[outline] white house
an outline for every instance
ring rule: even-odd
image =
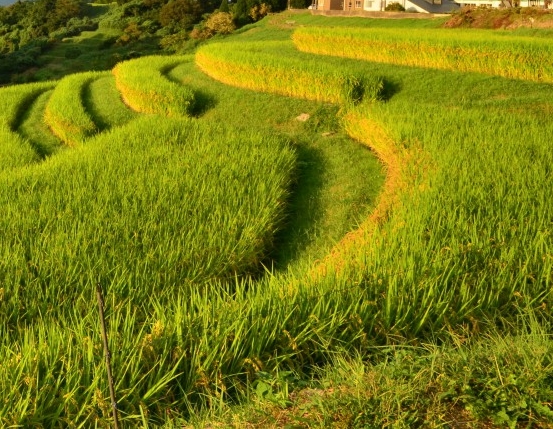
[[[409,12],[434,13],[449,13],[461,7],[470,5],[475,6],[501,7],[506,6],[537,7],[553,7],[553,0],[313,0],[312,9],[320,11],[342,11],[346,13],[356,14],[365,11],[371,12],[380,11],[384,11],[387,6],[392,3],[399,3]]]

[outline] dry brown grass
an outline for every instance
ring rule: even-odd
[[[492,29],[540,28],[544,29],[549,28],[553,28],[553,10],[534,7],[528,8],[498,8],[476,7],[464,7],[452,15],[452,17],[442,25],[446,28],[469,28]]]

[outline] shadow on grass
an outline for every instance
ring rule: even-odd
[[[191,86],[194,93],[194,103],[192,107],[190,112],[193,117],[200,117],[204,114],[209,110],[216,107],[218,103],[217,97],[208,92]],[[181,64],[176,64],[163,71],[163,76],[170,81],[180,85],[187,85],[183,81],[171,73],[173,70]]]
[[[325,172],[325,160],[321,150],[311,147],[306,143],[296,141],[297,159],[296,180],[291,189],[291,194],[288,201],[288,211],[284,220],[282,229],[276,234],[274,244],[274,251],[270,256],[271,262],[268,266],[272,265],[275,269],[283,269],[302,256],[302,252],[313,240],[314,226],[321,220],[324,215],[321,202],[321,193],[323,185],[323,179]]]
[[[85,110],[90,116],[92,120],[95,124],[99,132],[105,131],[111,127],[111,124],[106,120],[104,118],[99,109],[98,110],[93,100],[91,88],[92,81],[87,83],[83,89],[82,100],[83,106]]]
[[[16,119],[12,125],[12,129],[19,133],[22,137],[28,140],[31,146],[41,159],[44,159],[58,150],[61,145],[61,141],[53,134],[43,120],[44,109],[51,90],[47,89],[41,92],[36,93],[24,100],[18,108]]]
[[[192,107],[191,111],[191,115],[195,117],[200,117],[209,110],[217,106],[217,98],[207,92],[202,90],[194,89],[194,97],[195,101]]]
[[[392,81],[384,77],[383,82],[383,87],[380,93],[380,101],[388,101],[396,94],[401,91],[402,87],[401,83]]]

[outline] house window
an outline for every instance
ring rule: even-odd
[[[356,0],[355,3],[355,8],[360,8],[362,7],[362,3],[361,0]]]
[[[368,9],[372,9],[373,7],[373,1],[371,0],[365,0],[365,7],[363,8]]]

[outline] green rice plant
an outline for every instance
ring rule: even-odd
[[[105,72],[105,74],[96,79],[86,86],[83,101],[87,111],[91,116],[98,127],[102,131],[113,127],[122,125],[137,117],[137,113],[130,109],[123,102],[120,94],[115,85],[115,78],[111,72]]]
[[[383,87],[382,78],[357,70],[347,70],[322,63],[313,57],[296,58],[276,55],[280,49],[287,48],[289,44],[285,42],[230,43],[209,44],[199,49],[195,57],[196,64],[208,75],[226,84],[254,90],[318,101],[337,103],[354,103],[364,100],[379,100]]]
[[[40,157],[44,158],[53,154],[63,147],[63,143],[53,134],[44,120],[44,114],[46,106],[53,91],[53,88],[40,94],[28,108],[22,117],[21,121],[17,129],[18,133],[29,140]]]
[[[239,132],[231,128],[181,119],[172,120],[153,116],[139,119],[89,141],[87,148],[59,153],[35,168],[2,177],[1,211],[3,236],[0,242],[0,282],[5,285],[5,298],[2,309],[4,320],[33,319],[56,309],[62,295],[64,303],[82,292],[89,275],[108,283],[125,280],[118,293],[134,296],[139,302],[157,291],[167,291],[174,287],[198,287],[210,279],[223,279],[259,270],[282,220],[295,160],[294,152],[285,140],[251,131]],[[29,312],[20,313],[20,300],[38,303]]]
[[[177,414],[186,410],[204,406],[211,400],[224,400],[244,390],[244,383],[257,378],[257,373],[289,360],[301,370],[302,366],[326,360],[334,347],[356,342],[359,334],[355,319],[370,307],[358,299],[360,290],[337,294],[330,299],[323,299],[301,285],[283,294],[281,283],[274,278],[259,283],[238,281],[234,284],[207,284],[203,287],[179,288],[169,285],[146,298],[131,296],[123,299],[121,292],[127,280],[122,278],[106,283],[109,331],[119,408],[126,423],[136,425],[144,412],[151,424],[159,424],[168,418],[168,406]],[[55,420],[86,426],[97,419],[108,425],[110,419],[102,349],[97,327],[97,315],[90,301],[94,288],[94,278],[82,282],[77,295],[56,304],[61,311],[55,318],[46,314],[30,323],[4,325],[0,355],[7,363],[0,368],[0,384],[10,402],[0,403],[0,421],[6,425],[43,425]]]
[[[97,72],[87,72],[70,75],[64,78],[59,82],[51,96],[46,107],[44,117],[47,124],[55,135],[68,145],[73,146],[79,145],[98,131],[97,127],[90,115],[86,110],[83,104],[83,96],[86,86],[96,79],[103,75]]]
[[[462,72],[474,72],[519,79],[547,82],[553,82],[553,46],[549,39],[504,35],[500,35],[491,31],[479,30],[413,29],[407,31],[389,28],[336,28],[331,31],[323,27],[303,27],[296,30],[293,35],[294,44],[301,51],[325,55],[341,56],[369,61],[420,67],[452,70]]]
[[[244,426],[260,421],[271,427],[281,427],[285,424],[318,428],[334,427],[341,425],[348,427],[386,427],[409,428],[414,426],[447,427],[461,421],[468,426],[478,427],[484,422],[495,427],[506,427],[515,425],[546,426],[553,416],[549,399],[553,393],[549,380],[553,371],[552,351],[553,343],[547,329],[541,327],[537,330],[515,334],[496,329],[484,336],[475,337],[466,332],[451,333],[450,337],[441,344],[427,343],[390,346],[371,350],[371,355],[336,353],[328,366],[316,370],[316,375],[308,381],[299,380],[287,371],[264,372],[263,390],[252,386],[250,394],[256,399],[240,406],[223,405],[222,409],[177,420],[181,426],[190,425],[196,427],[217,426]]]
[[[127,105],[138,112],[147,113],[155,113],[170,116],[188,116],[192,113],[194,106],[194,94],[191,89],[168,79],[165,74],[180,63],[187,60],[187,57],[179,57],[149,56],[120,63],[112,70],[116,80],[116,85]]]
[[[21,121],[26,108],[43,92],[51,88],[53,83],[39,83],[7,87],[0,89],[0,171],[31,164],[39,160],[39,156],[31,144],[19,134],[15,131],[18,127]]]
[[[254,128],[272,133],[277,129],[292,138],[297,154],[298,167],[291,197],[288,203],[285,227],[278,235],[276,248],[270,256],[274,269],[305,269],[305,262],[323,258],[332,246],[369,214],[382,185],[381,166],[371,152],[346,136],[342,130],[337,115],[341,106],[316,103],[307,100],[245,90],[225,85],[213,79],[208,79],[192,62],[180,64],[169,73],[170,78],[192,87],[196,93],[199,106],[204,106],[201,121],[230,123],[242,129]],[[305,123],[295,118],[302,113],[310,116]]]
[[[379,309],[383,331],[421,335],[421,331],[437,332],[444,327],[479,318],[480,314],[512,314],[519,297],[526,297],[536,305],[551,306],[551,248],[547,242],[549,217],[543,215],[551,210],[547,192],[551,179],[545,172],[552,159],[547,147],[553,136],[553,125],[538,118],[522,114],[505,118],[490,130],[486,125],[494,121],[499,111],[478,108],[428,114],[424,123],[420,121],[420,111],[438,112],[415,102],[415,91],[410,91],[391,104],[363,108],[349,118],[348,129],[360,140],[370,142],[376,124],[393,132],[387,143],[406,153],[417,154],[403,159],[405,185],[397,190],[397,201],[386,223],[374,229],[359,233],[365,237],[351,246],[331,264],[340,276],[360,275]],[[363,125],[356,129],[356,122]]]
[[[285,130],[293,135],[302,125],[286,123],[282,113],[306,108],[303,100],[269,103],[267,94],[249,94],[258,101],[248,110],[244,92],[196,88],[208,106],[225,105],[238,128],[219,126],[228,115],[207,110],[199,120],[144,117],[98,136],[73,151],[64,151],[36,166],[0,174],[0,320],[0,387],[8,400],[0,403],[1,425],[48,426],[54,421],[83,426],[111,424],[92,298],[97,281],[106,289],[114,369],[122,419],[130,426],[182,421],[199,410],[224,408],[225,401],[249,394],[252,383],[271,385],[269,374],[294,373],[308,378],[319,365],[333,364],[341,378],[352,375],[353,386],[345,384],[346,397],[330,405],[321,426],[332,424],[335,410],[357,410],[345,424],[443,425],[446,406],[462,403],[472,419],[511,425],[550,424],[550,311],[553,291],[552,204],[553,122],[550,117],[552,89],[549,85],[479,75],[313,56],[311,60],[330,64],[327,70],[370,70],[370,76],[385,76],[390,90],[385,103],[353,102],[342,95],[335,97],[343,126],[349,135],[373,149],[384,162],[388,177],[376,212],[334,248],[326,259],[291,273],[257,275],[284,217],[288,188],[295,174],[294,154],[284,139],[267,136],[266,130]],[[201,66],[204,51],[211,71],[241,57],[249,68],[230,68],[248,73],[232,78],[258,91],[271,76],[246,45],[232,42],[203,47],[196,60]],[[271,64],[311,57],[293,51],[290,43],[258,44],[260,58]],[[474,337],[473,349],[430,346],[428,357],[417,346],[427,341],[448,345],[451,335],[462,345]],[[364,378],[365,365],[335,358],[356,353],[372,358],[368,376]],[[194,87],[192,78],[172,70],[166,74]],[[514,330],[518,336],[479,335],[496,328],[502,333]],[[525,322],[535,319],[543,331],[526,329]],[[389,353],[380,363],[376,359],[384,346]],[[438,401],[433,415],[425,399]],[[328,94],[341,88],[337,82],[325,90]],[[314,137],[306,132],[298,140]]]

